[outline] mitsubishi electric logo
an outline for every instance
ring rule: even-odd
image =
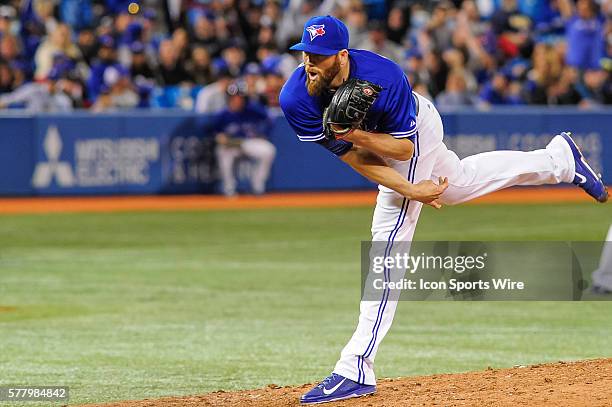
[[[120,137],[86,138],[65,136],[63,141],[57,126],[53,125],[48,128],[43,141],[43,148],[46,158],[36,164],[31,184],[36,188],[42,188],[109,187],[121,185],[129,185],[140,186],[149,184],[153,171],[151,166],[158,163],[160,159],[160,141],[154,137]],[[64,154],[64,161],[60,161],[64,141],[73,144],[73,149]]]
[[[44,188],[50,186],[53,179],[55,177],[57,184],[62,187],[69,187],[75,185],[75,178],[69,162],[59,160],[63,145],[59,132],[56,126],[49,126],[47,130],[43,144],[44,151],[48,161],[41,161],[36,165],[32,179],[32,186],[39,188]]]

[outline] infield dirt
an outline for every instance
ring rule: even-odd
[[[332,406],[386,406],[390,407],[409,406],[590,406],[595,407],[612,406],[612,359],[597,359],[585,361],[519,366],[509,369],[488,369],[484,371],[454,374],[443,374],[379,380],[377,393],[369,396],[326,404]],[[231,392],[219,391],[203,395],[152,400],[124,401],[96,406],[114,407],[209,406],[258,406],[281,407],[299,405],[299,396],[310,389],[313,383],[295,387],[290,386],[282,387],[272,384],[262,389]]]

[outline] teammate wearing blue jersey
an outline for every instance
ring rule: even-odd
[[[386,242],[391,251],[400,242],[411,242],[423,202],[438,209],[443,204],[457,204],[503,188],[518,185],[557,184],[563,182],[571,182],[583,188],[589,195],[602,202],[607,200],[608,194],[601,180],[588,165],[568,133],[555,136],[545,149],[528,152],[510,151],[497,151],[479,154],[461,160],[444,145],[442,121],[438,112],[430,101],[413,92],[400,67],[392,61],[369,51],[348,49],[348,30],[340,20],[329,15],[311,18],[305,25],[301,42],[290,48],[303,53],[303,63],[294,71],[280,93],[280,105],[300,141],[319,143],[364,176],[379,184],[379,192],[372,222],[372,240]],[[398,301],[383,295],[379,301],[361,301],[359,323],[351,339],[344,348],[332,374],[301,397],[301,403],[320,403],[375,393],[374,359],[381,342],[391,325]],[[367,80],[383,88],[359,128],[345,133],[343,129],[331,127],[337,134],[329,138],[324,130],[322,120],[323,111],[330,103],[334,91],[349,78]]]
[[[253,193],[259,195],[264,193],[265,187],[276,152],[275,146],[265,138],[269,131],[270,121],[264,109],[256,103],[248,103],[246,92],[237,84],[233,83],[228,86],[227,93],[227,101],[228,107],[216,115],[214,129],[216,133],[216,154],[223,187],[223,193],[227,196],[233,196],[236,192],[237,181],[234,175],[234,166],[237,159],[242,156],[248,157],[254,161],[253,169],[249,175]]]

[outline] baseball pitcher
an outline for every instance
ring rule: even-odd
[[[443,144],[443,125],[439,114],[431,102],[413,91],[401,68],[392,61],[369,51],[348,48],[348,30],[341,21],[331,16],[312,17],[305,25],[301,42],[290,48],[303,52],[303,63],[295,70],[282,89],[279,99],[287,120],[295,131],[300,141],[320,144],[364,176],[380,184],[372,225],[372,240],[386,241],[388,246],[412,240],[421,208],[424,203],[439,209],[444,204],[457,204],[510,186],[568,183],[575,183],[598,201],[605,202],[609,195],[599,176],[595,174],[568,133],[556,135],[545,149],[528,152],[510,151],[494,151],[471,156],[461,160]],[[379,301],[361,301],[358,325],[352,337],[344,348],[332,374],[300,398],[303,404],[327,402],[374,393],[376,389],[374,362],[379,345],[390,328],[398,302],[383,295]]]

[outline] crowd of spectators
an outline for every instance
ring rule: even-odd
[[[300,54],[288,53],[288,46],[299,41],[304,23],[313,15],[332,14],[342,19],[350,29],[351,47],[372,50],[396,61],[403,67],[414,89],[437,103],[442,109],[468,105],[484,107],[492,105],[576,105],[587,107],[612,103],[612,0],[443,0],[435,1],[399,0],[140,0],[136,11],[126,0],[0,0],[0,107],[25,107],[35,111],[61,111],[85,107],[97,111],[142,107],[175,107],[211,113],[226,109],[226,90],[231,83],[240,87],[250,102],[276,110],[278,93],[287,77],[300,61]]]

